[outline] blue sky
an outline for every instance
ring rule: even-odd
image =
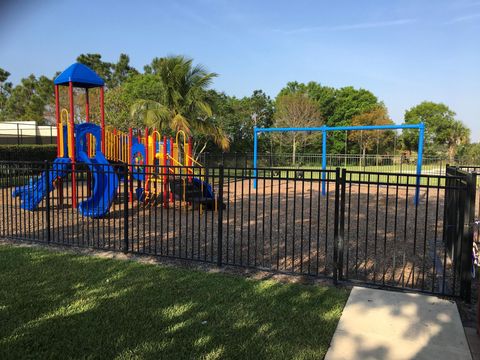
[[[406,109],[424,100],[444,102],[457,112],[457,117],[472,129],[472,140],[480,142],[480,0],[440,1],[403,0],[351,1],[252,1],[202,0],[180,1],[65,1],[41,0],[5,1],[0,6],[0,66],[12,73],[11,79],[15,82],[31,73],[50,75],[69,66],[80,53],[92,52],[101,53],[106,61],[115,61],[121,52],[129,54],[132,64],[140,69],[154,57],[172,54],[186,54],[220,75],[212,87],[237,96],[250,95],[254,89],[262,89],[274,97],[287,82],[294,80],[305,82],[312,80],[334,87],[351,85],[371,90],[386,104],[393,119],[400,124]]]

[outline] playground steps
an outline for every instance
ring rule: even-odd
[[[184,182],[184,180],[179,179],[177,180],[170,181],[170,190],[174,195],[176,199],[188,201],[193,201],[197,202],[206,198],[203,190],[197,183],[191,182]]]
[[[205,182],[203,186],[199,181],[185,182],[181,179],[177,179],[170,182],[170,190],[174,195],[176,199],[187,201],[192,203],[193,206],[203,205],[207,210],[215,210],[218,205],[211,189]],[[223,203],[222,206],[224,208],[227,206]]]

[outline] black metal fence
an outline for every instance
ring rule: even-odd
[[[332,169],[339,167],[357,171],[374,171],[416,174],[417,155],[383,155],[369,154],[365,155],[357,154],[327,154],[326,158],[327,168]],[[280,167],[313,168],[322,168],[322,154],[318,153],[308,154],[298,154],[294,156],[289,153],[259,153],[257,156],[257,166],[269,168]],[[202,153],[199,157],[200,162],[208,166],[217,166],[221,164],[228,167],[253,167],[253,153]],[[424,156],[422,163],[422,172],[425,174],[445,174],[446,164],[449,162],[446,157],[442,157]],[[457,159],[457,164],[463,164],[462,159]]]
[[[168,167],[153,166],[141,169],[121,164],[90,169],[83,165],[68,168],[61,180],[45,181],[44,195],[35,211],[23,210],[20,198],[11,196],[17,186],[34,186],[46,174],[58,175],[52,163],[2,162],[0,166],[1,218],[0,235],[7,238],[162,256],[227,265],[330,278],[453,296],[470,297],[471,242],[470,219],[471,199],[475,197],[474,176],[463,173],[450,173],[446,175],[423,175],[354,171],[338,168],[334,170],[301,170],[293,168],[260,168],[255,175],[251,168],[235,167]],[[105,197],[95,205],[92,200],[100,185],[99,175],[107,177],[114,174],[120,179],[118,189],[107,188],[113,184],[104,180],[105,194],[115,189],[117,193],[111,205]],[[105,207],[110,210],[103,217],[88,217],[89,207]],[[74,191],[78,202],[74,208]]]

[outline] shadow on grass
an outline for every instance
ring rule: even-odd
[[[283,284],[272,281],[255,281],[231,275],[210,273],[152,265],[9,246],[0,246],[0,358],[76,358],[80,357],[107,358],[214,358],[322,358],[326,352],[348,294],[345,290],[296,284]]]

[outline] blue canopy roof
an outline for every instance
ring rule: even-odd
[[[104,80],[100,77],[91,69],[87,66],[83,64],[79,63],[74,63],[61,73],[54,81],[54,85],[68,85],[70,81],[72,82],[75,87],[87,88],[100,87],[104,85]]]

